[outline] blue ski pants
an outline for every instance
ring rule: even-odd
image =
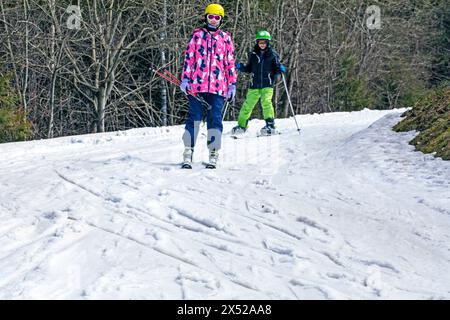
[[[189,95],[189,111],[185,126],[185,131],[183,135],[183,140],[185,147],[189,147],[194,148],[199,131],[200,124],[206,112],[207,130],[208,128],[207,145],[209,150],[219,150],[221,147],[221,141],[223,128],[222,117],[222,110],[225,99],[220,95],[208,93],[199,93],[196,95],[201,95],[206,102],[208,102],[211,107],[211,109],[207,111],[205,106],[204,106],[195,98]]]

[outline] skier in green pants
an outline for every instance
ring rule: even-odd
[[[276,133],[274,120],[275,116],[272,102],[273,92],[273,88],[275,81],[275,76],[287,70],[280,62],[278,55],[270,45],[271,35],[266,30],[262,30],[256,33],[256,44],[253,51],[250,55],[247,66],[237,62],[236,67],[239,71],[253,74],[251,87],[248,91],[245,101],[240,111],[238,119],[238,125],[232,129],[232,135],[244,134],[248,127],[248,122],[255,105],[261,100],[263,115],[266,124],[261,130],[261,135],[270,135]]]

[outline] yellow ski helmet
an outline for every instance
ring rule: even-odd
[[[205,15],[210,14],[214,14],[219,15],[223,18],[225,14],[224,9],[220,4],[210,4],[206,7],[205,11]]]

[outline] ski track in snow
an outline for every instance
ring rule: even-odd
[[[0,145],[0,299],[365,299],[450,299],[450,287],[450,237],[448,233],[450,222],[450,163],[416,151],[408,143],[415,133],[396,133],[391,130],[404,110],[382,111],[365,110],[360,112],[297,116],[303,130],[298,136],[293,119],[277,120],[282,136],[253,138],[263,121],[251,120],[249,138],[234,140],[225,133],[218,170],[204,170],[201,163],[207,155],[204,135],[200,135],[194,156],[194,170],[179,170],[183,127],[133,129],[128,131]],[[225,132],[229,131],[234,123],[225,123]]]

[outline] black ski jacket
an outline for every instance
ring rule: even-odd
[[[275,76],[281,73],[280,68],[281,65],[279,57],[275,50],[269,46],[263,53],[257,44],[254,49],[250,54],[249,59],[247,65],[243,66],[240,71],[253,74],[252,83],[250,87],[252,89],[257,89],[269,87],[273,87],[275,82]]]

